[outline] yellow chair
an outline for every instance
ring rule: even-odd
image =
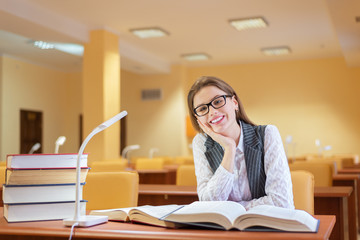
[[[92,210],[107,209],[129,207],[133,207],[137,206],[138,198],[139,178],[138,173],[134,172],[127,172],[89,172],[86,179],[86,183],[83,190],[83,199],[88,200],[86,210]]]
[[[164,159],[164,165],[173,165],[174,163],[174,158],[169,156],[162,156],[160,157]]]
[[[319,162],[303,161],[301,162],[296,162],[289,164],[290,169],[291,171],[300,170],[304,170],[309,172],[313,174],[315,183],[315,186],[332,186],[333,166],[333,164],[324,162],[321,163]]]
[[[162,158],[157,157],[155,158],[139,158],[136,160],[135,167],[136,170],[150,170],[148,169],[154,170],[163,169],[164,163],[164,159]]]
[[[314,214],[314,177],[310,172],[301,170],[297,170],[295,171],[291,171],[291,176],[293,187],[294,204],[296,209],[299,209],[304,210],[311,214]]]
[[[91,164],[91,172],[114,172],[123,171],[125,170],[127,166],[127,162],[125,161],[118,161],[115,160],[111,161],[96,161],[92,163]]]
[[[178,156],[176,157],[175,158],[175,163],[179,165],[193,165],[194,163],[193,156]]]
[[[6,161],[0,161],[0,166],[6,166]]]
[[[307,160],[307,162],[318,163],[326,163],[331,165],[332,166],[332,170],[333,174],[336,174],[338,169],[342,169],[342,166],[341,159],[337,158],[319,157],[321,158],[311,158]]]
[[[197,182],[195,172],[195,166],[193,165],[182,165],[178,167],[176,175],[176,185],[185,186],[197,186]]]
[[[358,164],[359,162],[359,155],[357,154],[334,154],[332,157],[341,159],[342,167],[343,168],[351,167],[355,165],[353,164]]]
[[[5,184],[6,167],[4,166],[0,166],[0,185],[1,187],[4,183]]]

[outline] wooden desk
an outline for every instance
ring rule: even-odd
[[[139,189],[138,206],[145,205],[163,205],[176,203],[177,204],[188,204],[198,200],[197,190],[195,186],[179,186],[175,185],[153,184],[139,184]]]
[[[348,200],[352,193],[352,187],[316,187],[314,190],[314,202],[315,214],[328,215],[336,215],[337,220],[330,239],[349,239],[349,227],[348,225],[349,221],[355,221],[351,218],[348,218],[348,211],[354,211],[354,205],[349,205],[349,200]],[[197,192],[195,186],[158,185],[149,185],[139,184],[139,192],[138,205],[148,205],[183,204],[187,204],[198,200]],[[352,208],[347,206],[353,206]]]
[[[296,239],[308,240],[317,239],[328,239],[335,224],[335,216],[319,215],[314,216],[320,220],[318,233],[296,233],[274,232],[247,232],[233,231],[189,229],[169,229],[144,225],[127,223],[114,222],[110,222],[88,228],[75,228],[73,239],[79,240],[92,239],[175,239],[179,240],[200,239],[232,240],[253,239],[281,240]],[[3,217],[3,207],[0,210],[0,239],[5,240],[20,240],[24,239],[29,240],[46,240],[51,239],[53,240],[68,239],[70,232],[70,228],[63,226],[62,221],[46,221],[36,222],[8,223]]]
[[[350,214],[355,214],[357,219],[356,226],[359,233],[360,233],[360,169],[358,169],[358,173],[356,173],[356,171],[339,170],[337,174],[333,176],[333,186],[349,186],[353,187],[354,191],[354,202],[355,200],[356,209]]]
[[[346,165],[344,166],[343,164],[343,169],[356,169],[360,170],[360,163],[352,163],[354,164]]]
[[[350,239],[357,240],[357,233],[356,228],[354,224],[350,224],[351,221],[356,221],[355,214],[348,214],[354,210],[355,203],[353,201],[354,194],[352,194],[352,187],[346,187],[315,187],[314,192],[314,210],[315,214],[321,214],[336,215],[336,223],[332,233],[329,239]]]
[[[171,168],[169,169],[149,170],[136,170],[139,174],[139,183],[142,184],[176,184],[176,169]]]

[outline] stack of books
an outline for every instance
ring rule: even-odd
[[[76,184],[76,176],[77,154],[15,154],[7,156],[6,163],[6,176],[3,188],[4,216],[8,222],[38,221],[45,220],[56,220],[73,217],[75,212]],[[82,188],[85,183],[86,176],[88,171],[87,158],[87,154],[84,154],[80,160],[81,172],[81,184],[80,191],[82,200]],[[80,207],[81,214],[85,214],[86,208],[86,201],[81,200]]]

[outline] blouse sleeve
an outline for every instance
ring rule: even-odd
[[[220,165],[213,175],[213,173],[205,155],[206,148],[204,144],[206,139],[205,135],[198,133],[193,140],[193,152],[195,168],[195,172],[197,180],[197,188],[198,196],[200,201],[214,201],[227,200],[232,189],[233,185],[234,174],[229,172],[224,168]]]
[[[273,205],[288,208],[294,208],[292,186],[291,176],[287,160],[283,146],[280,134],[277,128],[272,125],[268,125],[265,130],[264,147],[265,154],[264,159],[264,164],[266,176],[265,190],[266,196],[256,199],[249,201],[242,201],[241,204],[244,205],[246,209],[259,205]]]

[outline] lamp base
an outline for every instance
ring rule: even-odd
[[[80,216],[78,220],[72,219],[74,218],[68,219],[64,219],[63,222],[65,226],[71,226],[75,223],[78,223],[77,227],[88,227],[100,224],[105,223],[108,221],[108,216],[103,216],[87,215],[83,215],[85,216]]]

